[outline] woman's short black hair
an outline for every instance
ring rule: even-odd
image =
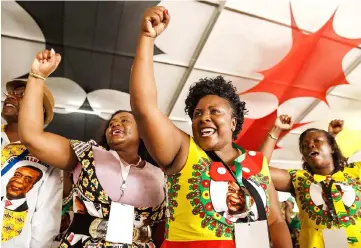
[[[204,97],[208,95],[215,95],[222,98],[226,99],[229,103],[233,109],[232,113],[236,120],[237,121],[235,130],[233,132],[233,139],[236,139],[240,131],[241,131],[244,120],[244,116],[247,112],[245,106],[245,102],[241,101],[236,89],[230,81],[226,81],[222,76],[218,76],[214,78],[207,78],[201,79],[190,87],[188,96],[185,101],[185,111],[192,120],[193,116],[193,113],[199,101]]]
[[[302,154],[302,152],[303,140],[309,132],[315,132],[315,131],[323,133],[327,139],[327,141],[333,151],[332,155],[335,169],[334,173],[341,170],[342,171],[347,164],[347,158],[344,157],[336,141],[334,136],[331,135],[331,134],[324,130],[313,128],[311,128],[306,130],[300,135],[299,140],[299,149]],[[306,170],[312,173],[313,173],[310,168],[306,161],[304,161],[302,166],[304,170]]]
[[[108,150],[110,150],[110,148],[107,142],[106,135],[106,131],[108,127],[110,122],[113,118],[115,116],[120,113],[129,113],[133,115],[133,112],[131,111],[123,110],[119,110],[115,112],[114,112],[108,121],[107,121],[103,131],[101,140],[97,143],[102,146]],[[140,138],[139,144],[138,151],[139,156],[144,160],[156,166],[158,166],[154,159],[151,157],[142,139]]]

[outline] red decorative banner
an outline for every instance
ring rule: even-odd
[[[300,30],[296,23],[291,8],[291,15],[292,35],[293,39],[292,46],[289,52],[280,62],[270,69],[262,71],[264,78],[259,84],[241,94],[260,92],[271,93],[277,97],[280,105],[288,100],[299,97],[311,97],[319,99],[327,104],[326,95],[329,88],[339,85],[348,84],[342,66],[342,61],[344,57],[351,49],[355,48],[361,43],[361,39],[349,39],[337,35],[333,28],[334,13],[323,27],[316,32],[311,34],[307,34]],[[258,150],[277,117],[277,109],[274,112],[260,119],[245,119],[242,131],[236,141],[236,143],[250,150]],[[308,123],[294,124],[293,129],[294,129]],[[283,133],[282,136],[286,135],[289,131]]]
[[[250,150],[258,151],[266,136],[273,125],[277,117],[277,109],[275,111],[268,115],[262,118],[258,119],[245,119],[242,130],[235,142],[245,149]],[[280,138],[288,134],[292,130],[309,123],[300,123],[298,124],[294,124],[291,130],[286,131],[281,134],[279,138]],[[275,149],[281,148],[276,146]]]
[[[279,105],[290,99],[300,97],[312,97],[317,98],[327,103],[326,96],[327,91],[330,87],[344,84],[348,84],[342,68],[342,61],[344,57],[351,49],[355,48],[361,43],[361,39],[350,39],[342,37],[336,34],[333,28],[334,13],[332,16],[321,29],[314,33],[310,34],[306,34],[298,28],[295,22],[291,8],[291,19],[293,43],[289,52],[277,65],[267,70],[259,72],[264,75],[264,79],[254,87],[241,94],[256,92],[265,92],[273,94],[279,99]]]

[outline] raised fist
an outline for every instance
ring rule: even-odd
[[[292,117],[287,115],[280,115],[276,120],[274,124],[274,125],[282,130],[288,130],[292,128],[293,124]]]
[[[44,50],[38,53],[32,64],[31,68],[31,72],[35,74],[37,74],[45,78],[46,78],[52,73],[53,73],[60,63],[61,59],[61,56],[52,49],[50,50],[52,51],[46,50]]]
[[[156,38],[158,36],[165,30],[168,25],[170,21],[170,17],[168,13],[168,10],[161,6],[157,6],[150,8],[145,11],[141,26],[141,34],[144,36],[152,38]]]
[[[343,120],[335,119],[330,122],[328,127],[328,131],[331,135],[335,136],[340,132],[343,130],[344,121]]]

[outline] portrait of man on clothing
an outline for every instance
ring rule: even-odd
[[[6,189],[5,208],[13,211],[18,212],[27,211],[28,207],[26,199],[26,195],[33,187],[43,176],[43,171],[40,169],[30,165],[26,165],[16,169],[13,175],[9,180]]]
[[[257,208],[255,201],[253,197],[245,186],[239,185],[233,177],[227,170],[222,163],[212,163],[210,170],[210,196],[214,210],[219,214],[227,219],[232,222],[242,222],[246,218],[256,219],[258,215]],[[262,188],[251,181],[249,181],[258,192],[262,200],[265,203],[266,196],[264,191]]]

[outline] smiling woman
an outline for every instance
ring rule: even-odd
[[[186,106],[185,109],[186,112],[192,120],[192,128],[195,141],[205,150],[214,149],[218,148],[213,145],[221,146],[225,145],[225,140],[220,142],[215,139],[218,137],[231,137],[231,139],[235,139],[240,131],[244,120],[244,116],[246,112],[245,103],[240,100],[235,88],[231,82],[226,82],[222,76],[219,76],[213,79],[201,79],[198,83],[193,85],[189,90],[189,94],[185,101]],[[214,124],[203,122],[203,118],[212,118]]]
[[[192,120],[193,138],[181,131],[162,113],[157,105],[157,92],[154,79],[153,58],[154,39],[161,34],[170,22],[170,16],[166,8],[158,6],[147,10],[144,15],[136,55],[132,69],[130,85],[131,106],[138,124],[141,135],[152,156],[168,175],[168,205],[170,216],[167,220],[166,231],[166,239],[162,247],[183,248],[204,247],[213,248],[235,248],[235,241],[245,247],[253,247],[252,243],[246,243],[236,239],[248,226],[240,223],[250,221],[259,221],[260,229],[256,231],[265,235],[263,241],[264,247],[269,246],[267,234],[267,219],[274,247],[291,247],[291,241],[289,233],[280,211],[277,196],[270,179],[267,163],[262,154],[254,151],[247,151],[232,142],[237,136],[242,127],[245,110],[245,103],[241,101],[234,86],[221,77],[210,79],[201,79],[191,87],[186,102],[186,111]],[[235,226],[239,227],[240,232],[235,233]]]
[[[205,96],[212,97],[218,96],[221,101],[227,101],[227,107],[231,106],[232,117],[235,118],[234,127],[231,127],[232,131],[232,138],[235,139],[240,131],[244,120],[244,116],[247,112],[245,108],[245,102],[239,101],[239,97],[234,86],[233,86],[231,82],[226,82],[222,76],[219,76],[213,79],[200,79],[198,83],[189,88],[189,94],[185,102],[186,106],[184,111],[192,118],[200,115],[199,111],[196,107],[199,101]],[[215,112],[220,111],[216,108],[211,111]]]
[[[42,104],[42,95],[45,87],[43,78],[48,77],[57,67],[60,62],[60,55],[46,50],[38,53],[33,63],[19,114],[19,131],[22,141],[29,150],[33,154],[43,161],[61,169],[73,171],[73,183],[74,217],[72,223],[60,243],[60,247],[115,247],[113,246],[126,247],[129,242],[135,247],[154,247],[153,235],[152,230],[164,219],[165,207],[164,173],[145,159],[146,152],[139,136],[137,124],[132,113],[128,111],[118,111],[113,114],[104,131],[104,139],[102,143],[105,149],[92,140],[85,142],[74,140],[69,141],[65,138],[55,134],[43,131]],[[124,231],[123,238],[111,236],[110,232],[116,232],[120,230]],[[125,220],[117,221],[120,215],[130,217],[127,226]]]

